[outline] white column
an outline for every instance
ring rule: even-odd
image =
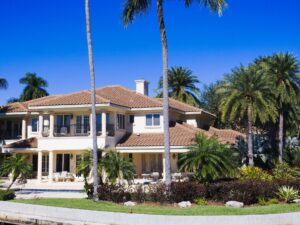
[[[113,114],[114,128],[115,134],[117,130],[117,114],[115,111]]]
[[[54,158],[53,156],[53,152],[51,149],[49,152],[49,171],[48,182],[52,183],[53,181],[53,162]]]
[[[92,112],[90,115],[90,132],[89,136],[92,137],[92,130],[93,126],[92,119]]]
[[[43,116],[41,113],[39,116],[39,137],[42,137],[43,135]]]
[[[166,167],[165,160],[165,156],[163,153],[163,176],[162,174],[163,178],[163,181],[165,181],[166,175]]]
[[[27,135],[26,136],[27,131],[26,133],[27,129],[27,122],[26,118],[23,118],[22,121],[22,139],[26,139]]]
[[[54,135],[54,115],[52,114],[50,114],[49,119],[49,137],[53,137]]]
[[[106,127],[107,129],[106,124],[106,113],[104,112],[102,112],[102,117],[101,115],[102,121],[102,132],[101,136],[104,137],[108,136],[107,135],[107,131]]]
[[[37,178],[40,183],[42,180],[42,151],[38,151],[38,165]]]

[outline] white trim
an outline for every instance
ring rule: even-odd
[[[131,108],[131,111],[152,111],[159,110],[163,110],[163,107],[148,107],[146,108]]]
[[[29,106],[28,109],[53,109],[51,108],[55,109],[59,109],[72,108],[80,108],[89,107],[92,105],[90,104],[82,104],[78,105],[61,105],[45,106]],[[110,103],[105,103],[107,104],[96,104],[96,107],[103,106],[110,106]]]
[[[143,146],[139,147],[116,147],[116,150],[121,153],[164,153],[164,146]],[[184,153],[189,151],[188,147],[184,146],[171,146],[170,151],[172,153]]]
[[[27,112],[10,112],[6,113],[0,113],[0,116],[5,116],[8,115],[6,116],[13,115],[26,115],[29,113]]]

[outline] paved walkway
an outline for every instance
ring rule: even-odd
[[[299,225],[300,217],[300,213],[273,214],[269,215],[230,216],[169,216],[153,215],[133,214],[104,212],[100,212],[87,210],[71,209],[55,207],[41,206],[7,202],[0,202],[0,220],[4,220],[7,222],[19,222],[22,224],[58,224],[65,225],[69,224],[78,225],[112,225],[110,224],[119,225],[180,225],[184,224],[191,225],[207,224],[212,225]]]

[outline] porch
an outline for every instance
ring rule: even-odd
[[[66,183],[77,182],[81,182],[82,184],[83,179],[81,175],[77,173],[77,166],[81,159],[84,151],[80,150],[81,151],[61,151],[57,150],[53,151],[54,150],[44,151],[39,150],[37,151],[15,152],[12,154],[23,154],[28,156],[28,160],[32,165],[32,174],[30,178],[32,180],[31,184],[37,183],[42,184],[46,182],[49,183],[55,182],[56,184],[66,182]]]

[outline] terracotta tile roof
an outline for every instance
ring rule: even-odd
[[[118,147],[124,147],[145,146],[164,146],[163,133],[142,133],[140,134],[128,134],[121,140],[117,146]],[[174,126],[170,126],[170,142],[171,146],[188,146],[194,144],[195,133],[193,130],[186,127],[178,123],[177,122]]]
[[[25,112],[27,111],[27,107],[23,104],[18,102],[14,103],[11,103],[4,106],[0,107],[0,111],[1,113],[14,112]]]
[[[123,106],[130,108],[141,108],[158,107],[162,107],[161,103],[150,97],[137,93],[134,91],[118,85],[114,85],[112,86],[108,86],[100,88],[97,88],[96,91],[97,96],[100,96],[109,99],[112,104]]]
[[[6,145],[2,146],[5,148],[37,148],[38,146],[38,142],[37,138],[31,138],[22,140]]]
[[[181,124],[177,123],[173,126],[170,126],[170,146],[189,146],[195,144],[194,139],[196,134],[200,132],[204,133],[209,137],[215,137],[220,143],[227,144],[233,144],[236,142],[236,138],[242,134],[236,131],[230,130],[221,130],[213,128],[214,132],[205,130],[198,128],[192,126],[187,124]],[[144,146],[142,147],[151,146],[163,146],[164,144],[163,137],[163,133],[143,133],[139,134],[128,134],[118,143],[117,147],[135,147]],[[217,130],[220,133],[218,137],[216,134]]]
[[[29,106],[44,106],[63,105],[76,105],[87,104],[91,104],[91,92],[86,90],[81,91],[68,94],[60,95],[58,95],[50,99],[45,99],[42,101],[38,101],[31,103],[33,102],[28,103]],[[104,98],[100,96],[96,96],[96,103],[99,104],[105,103],[109,103],[109,100],[105,99]]]
[[[100,88],[96,88],[96,104],[102,104],[109,103],[130,108],[147,108],[162,107],[162,99],[146,96],[142,94],[137,93],[134,91],[118,85],[111,86],[107,86]],[[14,103],[1,107],[0,112],[24,112],[28,111],[28,107],[47,106],[72,105],[80,105],[91,104],[90,97],[90,91],[86,90],[81,91],[68,94],[54,95],[48,96],[41,98],[32,100],[26,102]],[[178,110],[182,112],[202,112],[202,109],[195,107],[189,105],[170,98],[170,108]]]
[[[190,105],[171,98],[169,98],[169,104],[170,108],[172,108],[180,111],[187,112],[200,112],[203,110],[200,108],[198,108]],[[162,98],[158,98],[156,99],[162,103],[163,99]]]
[[[210,127],[208,131],[211,135],[215,137],[222,143],[229,143],[233,144],[235,143],[237,138],[240,137],[246,138],[246,135],[240,132],[230,129],[219,129],[212,127]]]

